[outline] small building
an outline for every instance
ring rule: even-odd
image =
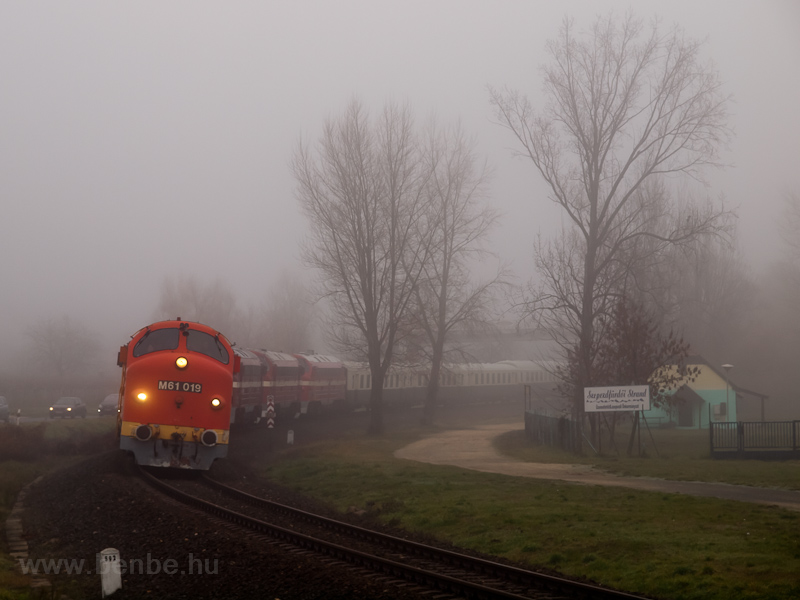
[[[717,368],[700,356],[689,356],[684,362],[687,367],[698,368],[698,373],[693,381],[685,381],[670,393],[671,399],[659,407],[653,407],[643,413],[649,424],[670,425],[682,428],[709,428],[709,422],[735,422],[737,418],[737,391],[743,391],[732,383],[722,367]]]

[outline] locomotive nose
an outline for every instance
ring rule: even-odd
[[[205,430],[201,436],[201,443],[205,446],[210,447],[215,446],[218,442],[218,436],[215,430]]]

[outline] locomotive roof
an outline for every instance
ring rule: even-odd
[[[218,330],[208,325],[199,322],[182,319],[169,319],[158,321],[145,326],[136,331],[131,337],[132,340],[144,332],[162,329],[175,328],[179,328],[183,325],[188,325],[190,329],[205,332],[225,340],[228,345],[233,346],[230,340]]]

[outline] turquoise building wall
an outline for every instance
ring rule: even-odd
[[[725,375],[718,372],[706,364],[696,364],[700,369],[700,373],[693,382],[687,382],[685,386],[689,388],[697,395],[683,394],[686,399],[682,406],[676,403],[668,404],[660,408],[653,408],[642,413],[650,425],[674,424],[678,428],[709,428],[709,418],[714,422],[733,422],[737,421],[736,398],[736,393],[733,387],[726,382]],[[677,393],[677,388],[672,393]]]

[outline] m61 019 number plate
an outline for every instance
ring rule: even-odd
[[[196,393],[202,393],[202,385],[201,383],[159,380],[158,385],[158,390],[174,391]]]

